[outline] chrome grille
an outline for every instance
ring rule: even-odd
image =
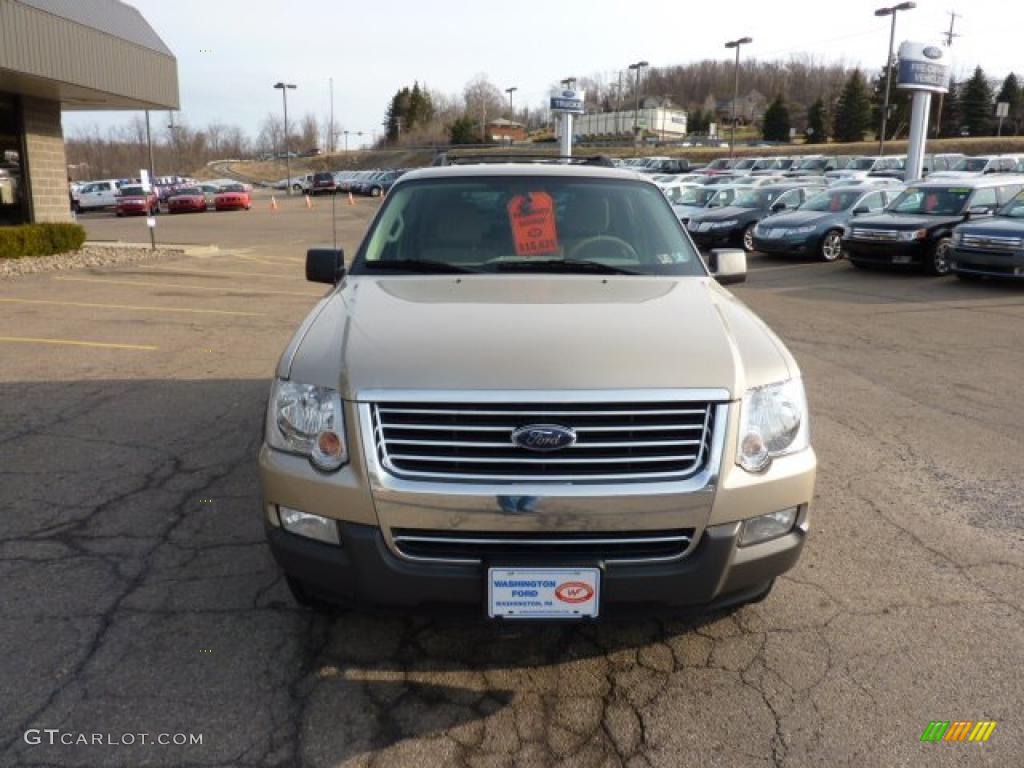
[[[858,240],[888,242],[893,242],[898,240],[899,236],[899,231],[858,227],[853,227],[851,233],[852,238]]]
[[[545,565],[586,561],[600,561],[608,563],[654,562],[678,559],[686,553],[693,539],[693,528],[663,531],[575,533],[553,532],[531,532],[527,533],[462,531],[456,532],[409,529],[393,529],[391,533],[394,546],[402,556],[414,560],[477,563],[490,559],[542,557]]]
[[[1022,246],[1022,238],[1001,236],[963,234],[960,244],[964,247],[980,249],[1015,250]]]
[[[468,403],[406,402],[377,402],[370,409],[375,446],[382,468],[397,477],[455,481],[572,482],[666,481],[686,478],[699,472],[707,463],[715,413],[714,404],[704,401],[647,401],[643,402],[568,402],[554,403],[476,402]],[[574,445],[541,454],[512,444],[511,434],[520,427],[540,424],[565,426],[577,433]]]

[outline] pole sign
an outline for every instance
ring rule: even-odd
[[[947,93],[950,76],[950,63],[947,51],[941,47],[933,45],[906,41],[899,46],[899,61],[896,88],[906,90],[925,91],[933,93]]]
[[[144,191],[149,192],[151,186],[149,174],[148,169],[140,169],[140,181],[142,188],[143,186]]]
[[[585,112],[584,108],[585,90],[559,89],[551,91],[550,100],[550,111],[554,113],[581,114]]]
[[[996,106],[996,116],[999,118],[1004,118],[1008,117],[1009,113],[1009,102],[998,102]]]

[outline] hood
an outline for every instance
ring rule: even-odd
[[[347,400],[371,389],[520,390],[687,388],[726,388],[735,399],[748,388],[796,376],[796,366],[781,343],[756,316],[709,277],[687,278],[542,275],[462,277],[454,276],[350,277],[313,312],[284,356],[277,374],[305,383],[337,387]]]
[[[836,217],[840,217],[847,212],[809,211],[797,210],[783,213],[779,213],[764,219],[765,226],[778,227],[795,227],[823,223]]]
[[[943,171],[934,171],[928,175],[929,180],[947,178],[951,179],[964,178],[975,178],[984,175],[982,172],[966,171],[952,171],[947,170]]]
[[[700,222],[713,221],[723,221],[727,220],[761,216],[765,213],[765,209],[761,209],[732,206],[725,206],[725,207],[705,209],[705,213],[697,218]]]
[[[906,230],[927,229],[940,225],[961,221],[963,217],[959,215],[946,215],[934,216],[884,213],[860,216],[851,220],[851,226],[884,229]]]
[[[957,227],[959,233],[1011,237],[1024,237],[1024,219],[1001,216],[995,216],[971,220]]]

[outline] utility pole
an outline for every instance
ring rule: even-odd
[[[954,32],[955,19],[963,17],[953,11],[949,11],[950,19],[950,23],[949,30],[943,34],[945,37],[945,47],[951,47],[953,39],[961,35]],[[940,134],[942,114],[944,102],[944,93],[938,93],[938,108],[935,121],[935,135],[937,138]]]
[[[634,94],[635,98],[633,127],[634,139],[634,154],[638,154],[640,139],[640,129],[638,120],[641,71],[649,65],[646,59],[638,62],[628,65],[628,69],[636,72]]]
[[[148,150],[148,167],[151,183],[153,183],[155,166],[154,165],[153,145],[151,136],[150,115],[149,110],[145,110],[146,135]]]
[[[334,152],[335,131],[334,126],[334,110],[333,87],[333,78],[329,78],[330,94],[330,109],[329,132],[328,150],[332,155]]]
[[[623,73],[621,69],[618,70],[618,80],[616,106],[616,135],[621,134],[622,130],[621,125],[622,95],[622,83]]]

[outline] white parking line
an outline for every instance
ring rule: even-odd
[[[191,290],[212,291],[227,294],[231,293],[238,294],[267,294],[292,296],[315,299],[321,298],[321,294],[312,293],[269,290],[260,288],[242,289],[234,289],[215,286],[200,286],[187,284],[164,282],[154,282],[130,280],[119,280],[99,278],[55,277],[52,279],[60,281],[109,284],[142,287],[148,287],[169,288],[183,290]]]

